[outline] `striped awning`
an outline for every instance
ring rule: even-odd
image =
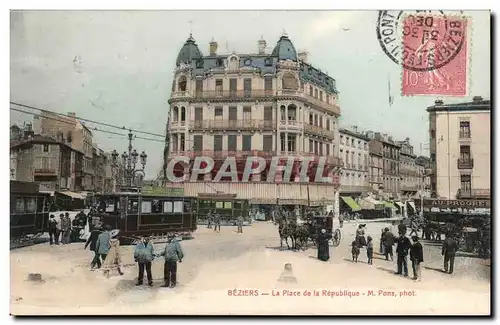
[[[353,212],[359,211],[362,209],[356,202],[352,197],[348,196],[341,196],[342,200],[350,207]]]
[[[73,192],[69,191],[59,191],[61,192],[56,192],[69,197],[70,197],[74,199],[84,200],[88,197],[87,196],[80,193]]]

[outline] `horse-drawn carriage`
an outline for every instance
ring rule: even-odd
[[[335,247],[339,246],[341,239],[341,232],[338,228],[333,231],[333,216],[324,216],[318,215],[310,219],[311,225],[309,233],[309,237],[313,242],[317,242],[317,239],[322,229],[325,229],[326,233],[332,237],[329,241]]]

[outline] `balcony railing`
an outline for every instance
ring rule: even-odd
[[[276,129],[276,122],[272,120],[245,119],[239,120],[224,120],[205,120],[191,121],[192,125],[191,129],[196,130],[271,130]]]
[[[470,140],[471,138],[471,133],[469,132],[459,132],[459,139],[464,140]]]
[[[464,199],[468,198],[473,199],[471,198],[477,199],[484,198],[482,199],[487,199],[491,198],[491,194],[490,189],[459,189],[457,194],[457,198],[460,199]]]
[[[277,91],[277,95],[280,96],[293,96],[300,97],[311,103],[315,106],[340,115],[340,109],[338,105],[334,103],[328,103],[324,101],[322,101],[308,94],[298,90],[283,89]]]
[[[298,152],[282,152],[279,154],[273,151],[254,150],[248,151],[224,151],[204,150],[202,151],[174,151],[170,153],[170,157],[187,157],[191,159],[198,157],[204,156],[213,158],[215,160],[219,160],[224,159],[228,157],[234,157],[237,159],[245,159],[252,156],[265,158],[266,159],[270,159],[275,156],[284,157],[282,158],[294,156],[298,158],[303,157],[313,157],[317,160],[324,157],[325,159],[325,163],[333,166],[342,167],[343,164],[340,158],[332,156],[325,156],[315,155],[314,153]]]
[[[171,124],[173,127],[179,126],[177,127],[181,127],[185,126],[186,122],[187,121],[172,121]]]
[[[290,120],[280,120],[280,126],[296,127],[297,128],[302,127],[302,125],[303,123],[296,120],[292,120],[288,119]]]
[[[203,91],[196,91],[192,97],[196,99],[248,99],[259,98],[274,96],[274,90],[250,89],[252,90],[225,90]]]
[[[371,177],[370,178],[370,182],[373,183],[383,183],[383,179],[382,176],[373,176]]]
[[[317,126],[306,123],[304,125],[304,131],[310,133],[328,138],[329,139],[333,139],[334,137],[334,132],[330,130],[325,129]]]
[[[57,170],[54,168],[35,168],[34,171],[34,175],[37,176],[56,176],[57,174]]]
[[[401,188],[402,191],[410,192],[414,192],[419,190],[419,187],[418,186],[414,186],[402,185]]]
[[[458,169],[473,169],[473,159],[469,158],[459,158],[457,161],[457,165]]]

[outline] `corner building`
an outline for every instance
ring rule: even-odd
[[[182,183],[185,195],[196,196],[200,193],[220,193],[235,194],[238,198],[247,199],[254,205],[328,205],[338,212],[338,186],[333,184],[314,184],[314,177],[319,157],[326,157],[326,168],[337,182],[341,164],[338,154],[338,118],[341,110],[337,102],[338,95],[335,80],[308,63],[306,52],[298,54],[288,36],[282,35],[271,53],[266,53],[266,42],[260,39],[255,53],[218,54],[216,41],[210,43],[208,56],[204,56],[191,35],[181,49],[177,58],[171,97],[169,101],[171,112],[169,118],[166,161],[177,156],[208,156],[214,158],[215,166],[211,174],[201,175],[197,181]],[[248,183],[224,181],[212,182],[227,156],[236,156],[240,177],[248,156],[262,156],[268,161],[267,169],[273,156],[290,157],[314,157],[315,163],[310,164],[310,183],[297,183],[299,170],[295,169],[290,183],[283,182],[277,177],[276,181],[268,182],[266,173],[254,175]],[[188,173],[189,169],[177,164],[175,173]]]

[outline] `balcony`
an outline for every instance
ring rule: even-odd
[[[228,157],[234,157],[238,160],[243,159],[254,156],[255,157],[261,157],[266,159],[270,159],[276,156],[285,158],[294,156],[298,158],[305,157],[314,157],[316,161],[320,158],[325,158],[326,164],[336,166],[341,168],[343,164],[340,158],[331,156],[325,156],[315,155],[314,153],[298,152],[284,152],[277,154],[273,151],[254,150],[248,151],[224,151],[205,150],[201,151],[174,151],[170,153],[170,157],[187,157],[191,159],[198,157],[204,156],[213,158],[215,160],[220,160],[224,159]]]
[[[334,132],[330,130],[325,129],[318,126],[313,125],[306,123],[304,125],[304,130],[307,134],[308,133],[324,137],[330,139],[334,139]]]
[[[194,94],[193,98],[197,100],[203,99],[204,100],[243,100],[247,99],[250,100],[254,100],[260,98],[268,98],[274,96],[274,90],[251,90],[225,90],[203,91],[199,91]]]
[[[401,188],[402,191],[405,192],[417,192],[419,189],[420,188],[416,185],[413,186],[409,185],[402,185]]]
[[[460,158],[458,159],[457,160],[457,168],[460,169],[473,169],[473,159],[469,158]]]
[[[360,193],[371,192],[372,190],[373,189],[369,186],[365,186],[347,185],[341,185],[340,190],[340,192],[347,193]]]
[[[379,184],[383,183],[383,179],[382,176],[374,176],[370,177],[370,183],[379,183]]]
[[[33,173],[35,177],[36,176],[57,176],[57,170],[54,168],[35,168]]]
[[[325,110],[336,115],[340,115],[340,108],[337,104],[333,103],[328,103],[320,100],[308,94],[298,90],[284,89],[277,91],[277,96],[281,96],[290,97],[293,99],[293,97],[298,97],[298,100],[312,104],[312,106]]]
[[[280,128],[284,129],[297,130],[301,130],[302,128],[303,123],[296,120],[280,120]]]
[[[459,141],[471,141],[471,135],[470,131],[468,132],[459,132]]]
[[[491,198],[491,194],[490,189],[459,189],[457,193],[457,199],[489,199]]]
[[[182,121],[176,120],[178,121],[172,121],[171,124],[172,129],[180,128],[184,128],[186,125],[186,121]]]
[[[249,131],[247,130],[263,131],[267,130],[271,131],[276,129],[276,122],[272,120],[247,119],[237,120],[221,120],[211,120],[191,121],[191,130],[216,130],[239,131]]]

